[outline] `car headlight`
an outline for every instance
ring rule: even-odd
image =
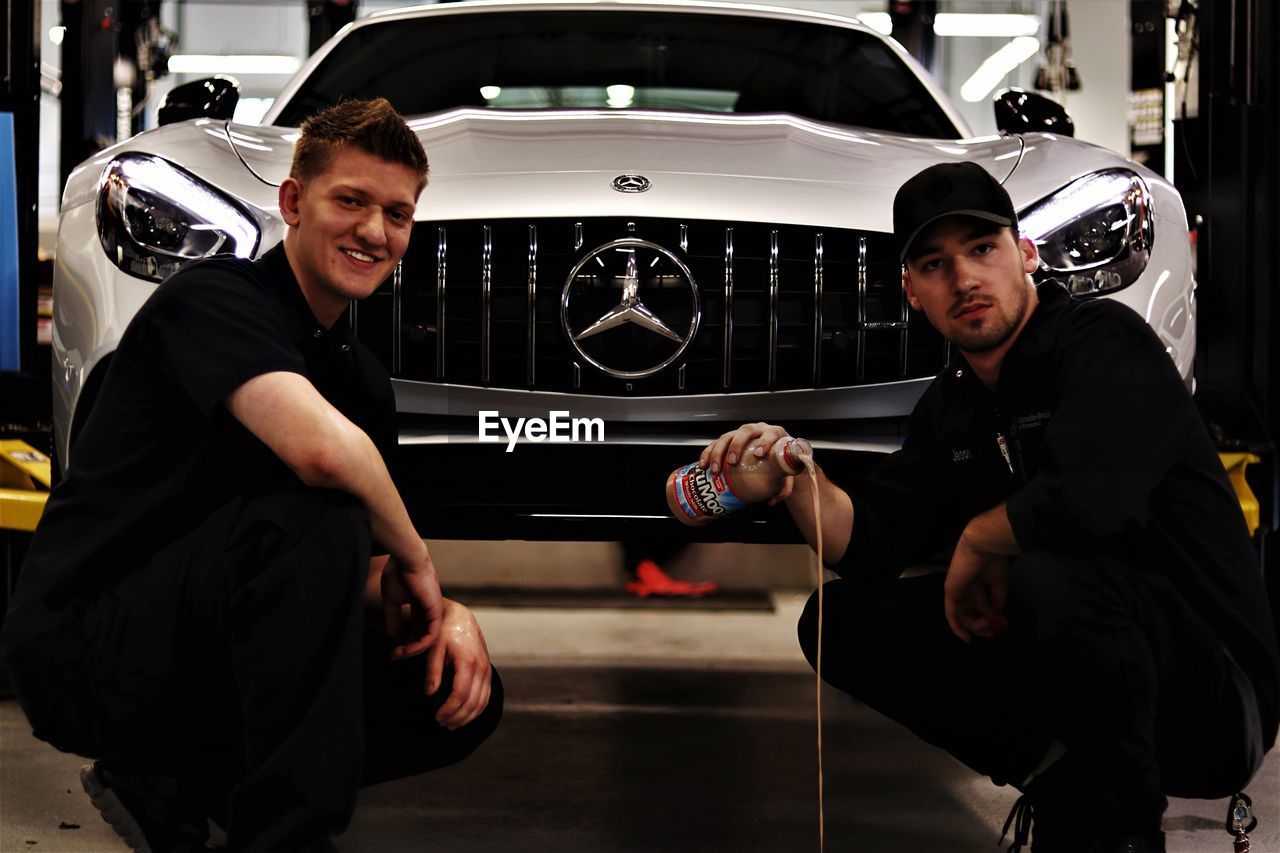
[[[119,268],[135,276],[159,282],[189,261],[224,252],[250,258],[256,249],[260,234],[254,222],[229,200],[189,174],[158,157],[143,155],[125,155],[113,161],[106,169],[99,190],[97,209],[98,233],[105,252]]]
[[[1153,238],[1152,200],[1147,186],[1137,174],[1124,170],[1106,170],[1080,178],[1019,215],[1022,233],[1038,246],[1041,266],[1035,278],[1054,277],[1062,280],[1074,295],[1095,295],[1115,291],[1129,285],[1139,277],[1149,262]]]

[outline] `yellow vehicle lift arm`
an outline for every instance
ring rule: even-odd
[[[44,510],[51,485],[51,466],[50,459],[24,442],[17,440],[0,440],[0,530],[34,531]]]

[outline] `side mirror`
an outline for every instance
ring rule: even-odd
[[[1040,131],[1052,132],[1065,136],[1074,136],[1075,128],[1072,120],[1060,104],[1044,96],[1014,88],[1001,90],[995,97],[993,105],[998,128],[1003,132],[1013,134]]]
[[[231,119],[239,99],[239,82],[233,78],[220,75],[190,82],[176,87],[170,91],[158,112],[158,123],[162,126],[200,117]]]

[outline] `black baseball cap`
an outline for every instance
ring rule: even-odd
[[[1010,197],[997,180],[985,169],[975,162],[937,164],[924,169],[902,185],[894,199],[893,212],[894,237],[900,263],[905,263],[907,253],[913,242],[925,228],[940,218],[951,215],[966,215],[989,221],[1001,226],[1017,227],[1017,216]]]

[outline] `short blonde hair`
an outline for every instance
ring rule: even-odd
[[[387,161],[409,166],[419,177],[419,191],[426,185],[428,177],[428,158],[419,139],[385,98],[369,100],[345,100],[314,115],[302,123],[290,170],[290,177],[303,182],[326,171],[334,153],[350,145]]]

